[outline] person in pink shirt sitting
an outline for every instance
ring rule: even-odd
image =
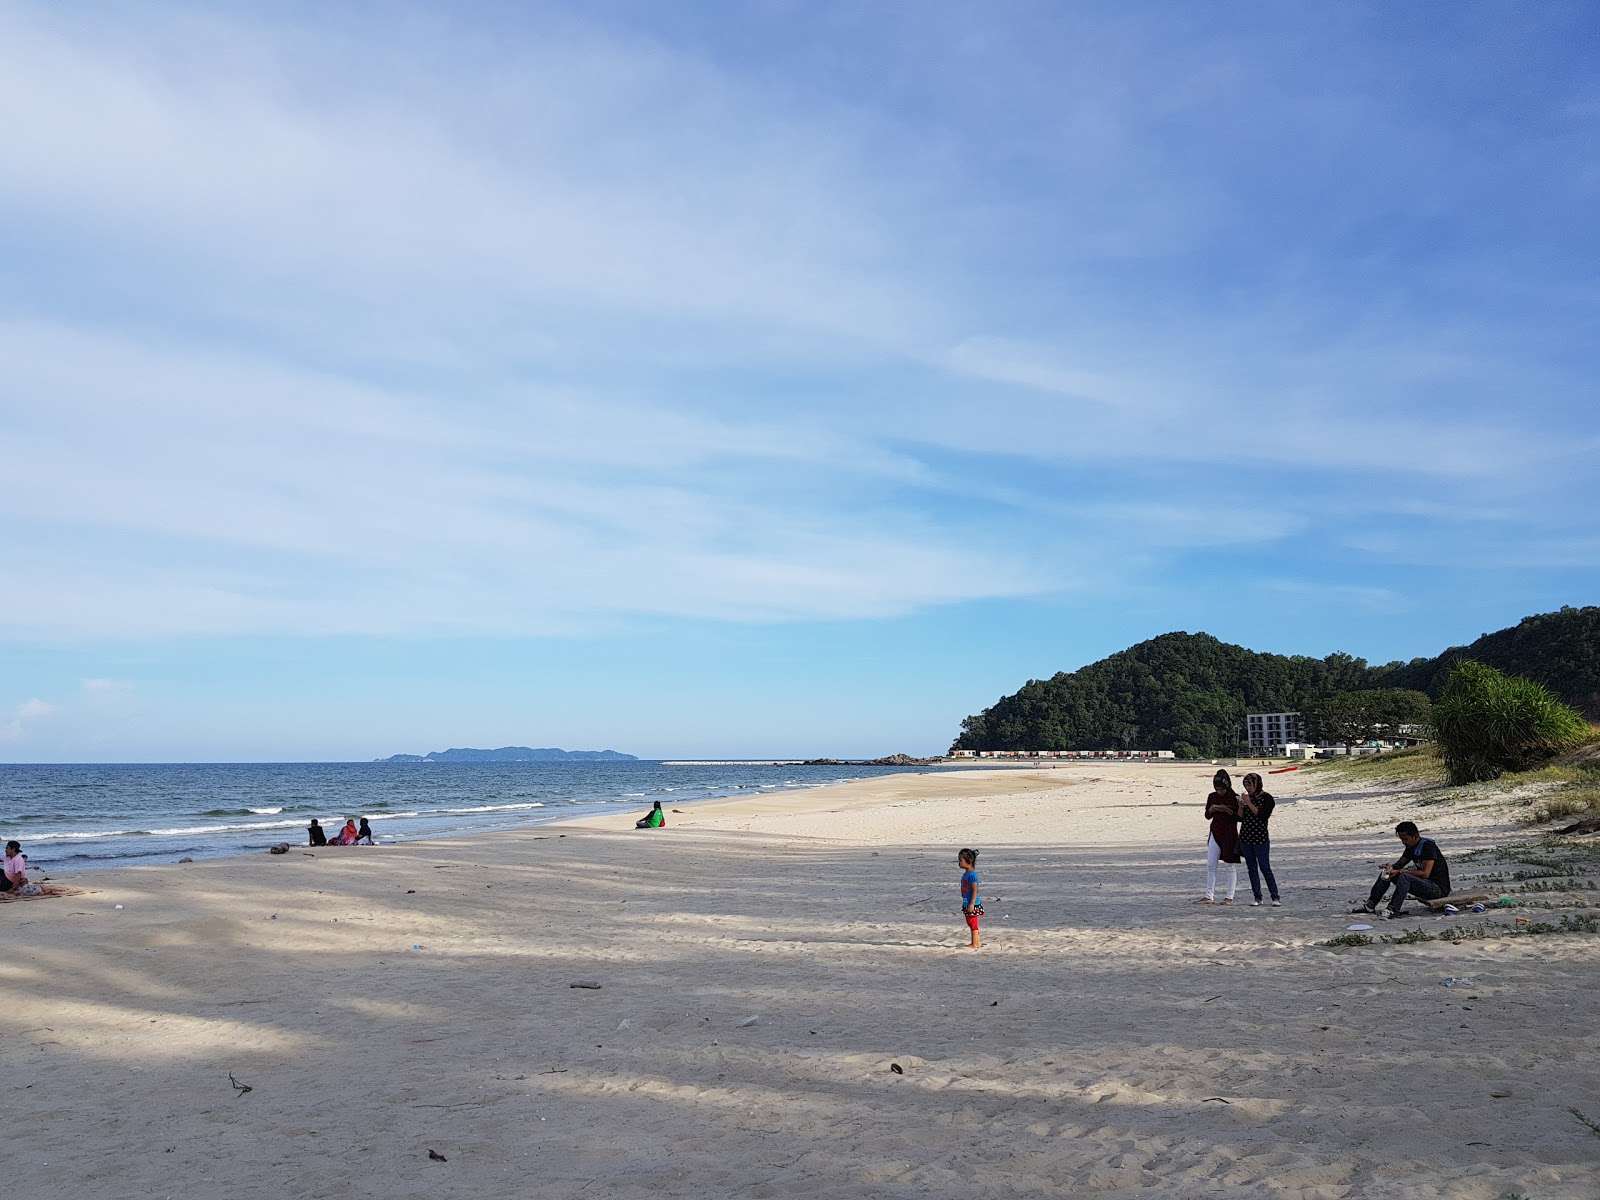
[[[26,856],[21,853],[21,844],[13,839],[7,842],[4,849],[3,870],[0,874],[0,892],[7,892],[25,887],[28,883],[26,873],[27,861]]]

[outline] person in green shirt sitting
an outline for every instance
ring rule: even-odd
[[[635,829],[664,827],[665,822],[660,800],[656,801],[652,809],[636,822]]]

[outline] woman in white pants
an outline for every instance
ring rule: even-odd
[[[1239,799],[1231,784],[1231,778],[1226,770],[1218,770],[1213,778],[1214,788],[1206,803],[1204,814],[1210,825],[1207,853],[1207,881],[1205,895],[1195,902],[1202,904],[1216,903],[1216,880],[1219,863],[1226,864],[1228,873],[1227,891],[1220,903],[1232,904],[1237,888],[1240,857],[1237,847],[1237,836],[1239,816]]]

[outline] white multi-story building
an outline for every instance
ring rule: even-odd
[[[1287,744],[1305,742],[1304,725],[1299,712],[1247,714],[1247,729],[1250,754],[1272,757],[1285,756]]]

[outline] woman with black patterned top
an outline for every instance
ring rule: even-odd
[[[1270,864],[1268,824],[1275,805],[1275,799],[1263,789],[1261,776],[1253,772],[1243,776],[1244,793],[1240,800],[1240,826],[1237,840],[1238,848],[1247,866],[1252,891],[1254,895],[1253,906],[1262,906],[1261,876],[1265,876],[1272,907],[1281,906],[1277,883]]]

